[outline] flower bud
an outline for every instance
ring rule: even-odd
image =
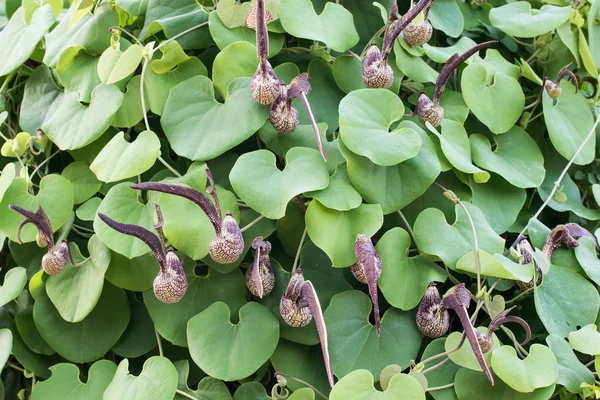
[[[235,262],[241,255],[244,249],[244,240],[238,224],[232,216],[231,212],[228,211],[225,218],[223,219],[221,233],[216,236],[210,243],[210,257],[216,262],[222,264],[229,264]]]
[[[64,271],[66,267],[67,262],[69,255],[69,250],[67,242],[63,241],[55,250],[49,252],[43,256],[42,261],[42,267],[45,272],[49,275],[57,275]]]
[[[427,20],[419,24],[409,23],[403,32],[404,39],[409,45],[414,46],[421,46],[427,43],[431,39],[433,30],[432,26]]]
[[[362,80],[366,87],[371,88],[388,88],[392,85],[394,77],[392,68],[382,58],[382,54],[375,42],[372,42],[363,60],[362,75]]]
[[[425,125],[426,122],[429,122],[432,126],[436,127],[440,125],[443,119],[444,115],[444,109],[439,105],[437,105],[422,91],[418,98],[416,110],[420,122]]]
[[[246,272],[246,286],[253,295],[262,298],[267,295],[270,294],[274,287],[275,282],[275,278],[268,253],[271,251],[271,245],[269,241],[264,241],[262,237],[256,237],[251,246],[256,249],[255,259],[253,264]]]
[[[187,279],[180,260],[171,247],[166,256],[166,268],[161,268],[153,283],[153,288],[156,298],[162,302],[168,304],[177,303],[186,293],[188,285]]]
[[[432,338],[437,338],[445,335],[449,328],[449,314],[446,308],[442,307],[441,302],[442,300],[435,283],[431,282],[426,290],[424,295],[419,305],[416,317],[416,325],[424,336]]]

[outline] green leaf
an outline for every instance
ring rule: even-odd
[[[120,362],[113,379],[104,393],[104,399],[125,400],[168,399],[172,399],[176,394],[178,378],[177,371],[171,362],[165,357],[154,356],[145,361],[141,373],[137,377],[130,374],[129,369],[129,360],[125,359]]]
[[[111,260],[108,268],[105,274],[105,278],[114,285],[123,289],[133,291],[145,291],[152,288],[153,282],[159,271],[159,264],[152,254],[148,253],[141,256],[130,259],[116,252],[111,252]]]
[[[153,322],[144,303],[136,299],[134,295],[129,295],[131,317],[128,326],[115,345],[110,349],[116,354],[122,357],[129,357],[133,358],[140,357],[157,347],[157,340]]]
[[[329,177],[324,161],[316,150],[298,147],[290,150],[286,155],[286,167],[281,171],[277,168],[275,155],[267,150],[259,150],[247,153],[238,158],[230,174],[230,181],[235,191],[242,200],[253,209],[269,219],[278,219],[284,216],[287,203],[298,194],[308,191],[323,189],[329,184]]]
[[[568,20],[571,13],[571,7],[559,7],[551,5],[545,5],[538,9],[532,10],[532,4],[523,0],[517,2],[503,5],[499,7],[495,7],[490,10],[489,16],[491,24],[511,36],[525,38],[529,38],[539,36],[549,32],[558,27]]]
[[[85,384],[80,381],[80,369],[74,364],[61,363],[51,367],[52,376],[48,379],[35,385],[32,394],[32,400],[61,400],[65,399],[74,400],[102,400],[104,392],[109,385],[115,374],[117,367],[112,361],[106,360],[99,360],[90,367],[88,374],[88,379]]]
[[[330,176],[329,185],[324,189],[317,191],[310,191],[305,193],[306,196],[315,198],[326,207],[332,209],[340,211],[347,211],[359,207],[362,202],[362,198],[353,186],[348,175],[345,163],[340,163],[336,168],[334,174]]]
[[[324,42],[330,48],[339,52],[344,52],[358,43],[359,37],[355,27],[352,14],[341,5],[327,2],[324,9],[321,14],[317,14],[310,0],[281,0],[279,16],[283,27],[287,32],[296,37]]]
[[[6,305],[11,301],[15,299],[20,295],[28,280],[27,277],[26,269],[22,267],[14,267],[9,270],[5,275],[3,284],[0,288],[0,307]]]
[[[552,334],[546,337],[546,341],[557,359],[558,369],[558,378],[556,383],[565,387],[570,393],[582,393],[580,385],[584,382],[589,384],[593,384],[594,378],[592,371],[583,365],[579,360],[569,345],[569,343],[556,334]]]
[[[598,285],[600,285],[600,261],[596,255],[596,246],[595,241],[587,237],[583,237],[579,239],[579,246],[574,248],[574,252],[577,260],[589,278]]]
[[[315,399],[315,395],[314,391],[310,388],[302,388],[294,391],[289,398],[289,400],[313,400]]]
[[[441,170],[439,160],[434,145],[423,130],[414,123],[409,121],[402,121],[399,126],[411,128],[421,135],[422,144],[421,149],[415,157],[395,166],[389,167],[378,166],[367,158],[353,153],[346,148],[341,141],[339,145],[340,149],[347,162],[347,168],[350,179],[353,185],[366,202],[380,204],[384,214],[392,213],[404,207],[422,195],[438,176]]]
[[[23,7],[25,11],[25,20],[26,24],[30,25],[32,20],[33,14],[41,7],[47,4],[51,5],[54,12],[55,17],[58,17],[63,7],[63,2],[60,0],[43,0],[38,3],[34,0],[24,0],[19,2]]]
[[[526,131],[519,127],[513,126],[504,135],[494,136],[495,150],[491,151],[491,145],[488,139],[480,134],[475,134],[469,137],[474,162],[479,166],[500,175],[513,185],[524,189],[528,188],[539,187],[543,181],[545,174],[543,155],[536,143]]]
[[[371,299],[364,293],[355,290],[341,293],[333,297],[329,306],[324,312],[324,316],[328,332],[331,361],[333,370],[337,377],[343,378],[356,369],[365,369],[375,376],[379,377],[380,373],[387,365],[395,363],[401,365],[403,369],[408,366],[410,361],[416,358],[421,342],[422,337],[416,326],[414,313],[403,312],[393,308],[387,310],[381,320],[381,336],[378,336],[375,327],[369,321],[369,315],[372,310]]]
[[[594,119],[589,106],[581,92],[575,92],[575,87],[569,82],[561,81],[562,92],[561,97],[554,102],[544,90],[542,97],[543,110],[544,119],[547,127],[551,142],[560,155],[567,159],[571,159],[577,150],[583,143],[589,132],[593,129]],[[574,160],[574,164],[583,165],[588,164],[593,161],[595,153],[595,135],[592,136]]]
[[[42,126],[44,133],[62,150],[71,150],[84,147],[96,140],[108,129],[115,114],[121,105],[123,98],[121,91],[115,85],[99,85],[91,92],[90,106],[84,106],[79,102],[77,92],[66,92],[53,114]]]
[[[151,66],[154,72],[158,74],[163,74],[168,72],[186,60],[191,58],[186,54],[177,41],[166,41],[161,43],[159,50],[162,54],[162,58],[151,61]]]
[[[74,200],[74,204],[79,204],[84,202],[89,199],[100,190],[102,183],[99,181],[91,170],[88,164],[82,161],[77,161],[70,164],[62,171],[61,175],[65,178],[70,181],[73,188]]]
[[[234,0],[223,0],[217,4],[216,11],[218,14],[219,18],[226,27],[231,29],[239,26],[244,25],[246,18],[254,6],[249,2],[239,4]]]
[[[189,360],[181,360],[174,363],[178,373],[179,378],[178,383],[178,390],[190,395],[199,400],[231,400],[232,398],[228,388],[224,382],[208,376],[204,377],[198,384],[197,390],[191,390],[188,386],[189,364]],[[176,400],[185,400],[190,397],[184,397],[179,391],[174,398]]]
[[[408,251],[411,244],[410,236],[404,229],[396,227],[386,232],[380,239],[376,247],[382,262],[382,273],[378,281],[378,285],[387,301],[393,306],[405,310],[409,310],[417,306],[431,281],[445,282],[446,278],[445,272],[425,256],[419,255],[412,257],[408,257]]]
[[[267,109],[254,101],[248,88],[249,79],[238,80],[229,87],[230,94],[225,103],[220,103],[216,101],[211,81],[207,77],[198,76],[181,83],[172,89],[166,102],[161,123],[173,150],[179,155],[194,160],[206,160],[214,158],[220,155],[246,140],[263,125],[267,117]],[[197,130],[201,126],[202,130],[194,135],[188,134]],[[231,118],[231,114],[235,114],[237,118]]]
[[[518,120],[525,104],[525,97],[522,89],[517,80],[501,72],[490,74],[482,63],[475,63],[466,67],[463,71],[461,79],[461,85],[465,102],[477,118],[483,123],[494,133],[498,134],[507,132]],[[487,83],[488,75],[493,77],[493,82]]]
[[[166,304],[159,301],[151,290],[144,292],[144,301],[160,335],[172,343],[178,346],[186,347],[190,341],[196,339],[188,339],[186,332],[186,326],[189,320],[206,309],[215,302],[224,302],[235,314],[246,302],[244,286],[245,282],[243,276],[239,270],[224,275],[213,271],[209,269],[208,275],[200,277],[192,274],[188,274],[188,290],[182,299],[177,304]]]
[[[107,84],[111,84],[116,83],[128,77],[134,73],[142,59],[144,48],[138,44],[133,44],[124,51],[122,51],[118,48],[108,47],[102,54],[98,62],[97,71],[102,83]]]
[[[240,77],[251,77],[255,74],[259,61],[257,57],[257,53],[256,46],[251,43],[244,41],[231,43],[221,50],[214,59],[212,78],[214,82],[214,87],[221,96],[226,100],[229,94],[228,89],[231,82]],[[265,109],[266,107],[258,105],[256,108]],[[252,102],[256,103],[253,98]]]
[[[533,278],[533,264],[528,264],[522,265],[511,260],[500,254],[496,254],[492,255],[482,250],[479,250],[479,260],[481,275],[496,277],[501,279],[518,280],[525,282],[530,282]],[[475,261],[475,251],[473,250],[461,257],[456,266],[456,270],[469,272],[473,274],[477,274],[477,269]]]
[[[258,382],[248,382],[241,385],[235,392],[233,399],[236,400],[270,400],[273,399],[269,396],[267,394],[264,387]]]
[[[568,339],[572,348],[579,352],[593,356],[600,355],[600,335],[595,324],[589,324],[576,331],[568,333]]]
[[[449,354],[449,359],[457,365],[476,371],[482,372],[482,369],[472,349],[467,340],[466,340],[460,348],[460,349]],[[458,347],[463,334],[460,332],[452,332],[447,338],[444,344],[445,351],[449,351]],[[484,354],[484,357],[488,366],[490,365],[493,350],[500,347],[502,345],[498,337],[493,332],[493,342],[491,350]],[[483,327],[477,327],[476,329],[482,333],[487,335],[487,328]]]
[[[41,127],[44,122],[52,116],[62,99],[64,92],[56,86],[50,69],[43,64],[35,69],[25,84],[25,89],[19,115],[19,124],[24,131],[29,132],[35,132],[37,128]]]
[[[153,231],[154,221],[153,219],[155,211],[153,206],[141,204],[138,198],[139,192],[133,189],[129,188],[130,183],[125,182],[113,186],[108,192],[98,209],[98,213],[102,213],[121,223],[134,224],[139,225],[149,230]],[[138,257],[150,252],[149,247],[139,239],[131,236],[122,234],[114,230],[102,221],[101,221],[97,215],[94,221],[94,230],[102,242],[106,244],[110,249],[123,255],[128,258]]]
[[[63,51],[70,47],[77,46],[83,47],[88,53],[99,55],[110,45],[110,36],[107,32],[111,26],[119,26],[119,16],[117,11],[108,3],[98,5],[94,13],[95,14],[87,13],[69,30],[69,26],[72,16],[75,14],[76,8],[72,6],[66,14],[62,17],[61,21],[46,37],[46,50],[43,60],[44,64],[50,67],[55,67]]]
[[[37,45],[55,21],[55,16],[51,5],[45,5],[35,10],[30,25],[25,22],[25,9],[20,6],[0,33],[0,41],[4,44],[0,50],[0,76],[7,75],[16,69],[27,60],[34,51]]]
[[[600,307],[600,297],[594,285],[579,274],[562,267],[552,265],[548,273],[544,275],[543,284],[535,288],[534,295],[536,311],[546,330],[551,334],[555,334],[565,337],[571,332],[576,330],[578,326],[583,326],[594,323]]]
[[[447,385],[454,382],[456,374],[460,367],[451,361],[450,361],[430,371],[426,374],[428,386],[433,387],[437,387]],[[444,344],[447,338],[439,338],[434,340],[426,347],[421,358],[423,360],[438,354],[445,352]],[[456,400],[457,398],[453,388],[446,389],[429,392],[435,400]],[[435,365],[432,360],[432,364],[426,364],[425,368]]]
[[[27,184],[24,179],[18,178],[14,179],[10,186],[6,191],[0,203],[0,228],[7,237],[13,241],[19,241],[16,234],[18,226],[24,219],[22,215],[8,208],[8,204],[16,204],[28,210],[36,212],[39,203],[41,205],[48,217],[53,231],[57,231],[68,219],[72,213],[73,203],[73,189],[69,181],[61,176],[55,174],[45,175],[40,182],[40,187],[36,196],[32,196],[27,190]],[[37,228],[32,224],[28,224],[21,230],[21,239],[25,243],[34,241],[37,234]]]
[[[469,220],[461,206],[457,204],[455,208],[456,221],[451,225],[448,224],[444,215],[439,209],[429,208],[421,212],[415,221],[414,226],[415,239],[419,248],[426,253],[440,257],[449,268],[455,269],[459,259],[469,252],[474,249],[473,234]],[[493,231],[482,212],[475,206],[469,203],[463,203],[473,220],[478,239],[479,249],[491,254],[502,253],[504,249],[504,240]]]
[[[450,163],[457,169],[468,174],[473,174],[476,183],[484,183],[488,181],[490,177],[489,173],[478,168],[472,163],[471,156],[471,146],[465,129],[462,124],[451,120],[446,119],[441,122],[441,133],[440,135],[434,127],[428,125],[428,129],[437,136],[440,141],[441,147],[444,154]]]
[[[411,54],[400,44],[400,41],[396,41],[394,45],[395,61],[397,66],[403,74],[417,82],[428,82],[435,83],[439,74],[436,70],[429,66],[425,60],[419,56]]]
[[[146,130],[140,133],[134,141],[130,143],[124,140],[124,132],[119,132],[102,150],[94,160],[90,168],[102,182],[114,182],[139,175],[151,168],[154,164],[160,155],[160,141],[154,132]]]
[[[73,323],[79,322],[86,318],[96,305],[101,295],[104,282],[104,275],[110,262],[110,250],[99,240],[97,236],[93,234],[88,243],[88,250],[91,256],[80,266],[75,266],[68,264],[66,270],[58,275],[49,277],[46,283],[46,293],[64,320]],[[83,262],[83,258],[76,244],[71,244],[71,253],[76,263]]]
[[[449,37],[458,38],[463,31],[464,27],[464,21],[463,16],[456,2],[451,0],[438,0],[432,4],[429,16],[430,22],[435,29],[440,30],[447,34]]]
[[[514,400],[546,400],[552,397],[555,389],[555,385],[551,385],[545,388],[537,389],[530,393],[522,393],[513,389],[501,380],[496,378],[494,386],[491,386],[484,373],[471,370],[466,368],[462,368],[456,373],[455,388],[458,399],[464,400],[480,398],[481,394],[485,393],[486,399],[495,400],[503,400],[507,399]]]
[[[390,166],[398,164],[417,155],[421,146],[421,138],[414,130],[404,127],[390,132],[390,126],[396,121],[400,120],[404,114],[404,105],[397,95],[386,89],[362,89],[350,93],[342,101],[339,106],[340,118],[340,137],[348,149],[357,154],[367,157],[376,164],[384,166]]]
[[[308,207],[306,214],[306,226],[308,234],[312,241],[328,255],[334,267],[340,268],[350,266],[357,261],[353,249],[357,233],[361,233],[369,237],[375,234],[383,224],[383,215],[379,204],[361,204],[358,208],[347,211],[338,211],[327,208],[317,200],[313,200]]]
[[[100,78],[97,73],[97,68],[99,57],[88,53],[81,45],[66,48],[61,54],[56,67],[56,71],[61,84],[68,91],[77,92],[79,97],[79,101],[89,103],[93,89],[101,83]]]
[[[8,329],[0,329],[0,365],[3,369],[11,353],[13,340],[13,336],[12,332]]]
[[[492,354],[492,367],[496,375],[511,387],[517,391],[526,393],[531,392],[536,389],[546,387],[556,383],[558,376],[558,367],[556,358],[553,353],[548,347],[538,344],[534,344],[530,347],[528,356],[522,360],[517,357],[516,350],[511,346],[502,346],[494,350]]]
[[[456,43],[451,46],[445,47],[440,47],[432,46],[428,44],[424,44],[423,47],[426,51],[427,56],[433,61],[437,63],[446,63],[453,54],[462,54],[477,44],[474,40],[466,36],[462,36]],[[478,53],[476,53],[465,62],[469,63],[482,60]]]
[[[227,381],[243,379],[258,370],[262,364],[266,362],[275,350],[279,337],[279,325],[277,320],[267,308],[256,302],[247,303],[239,311],[239,322],[235,324],[230,323],[230,311],[228,306],[221,302],[216,302],[205,310],[194,317],[188,322],[187,332],[189,349],[193,360],[201,369],[213,377]]]
[[[85,363],[94,361],[104,356],[117,341],[124,331],[130,318],[130,313],[125,292],[106,282],[99,300],[92,312],[79,323],[71,323],[64,321],[50,300],[46,292],[42,290],[37,297],[34,307],[34,320],[39,331],[44,340],[65,359],[77,363]]]
[[[425,393],[421,385],[414,377],[404,374],[396,374],[390,381],[387,390],[382,392],[375,389],[373,376],[368,370],[362,369],[357,369],[340,380],[334,387],[330,396],[330,400],[360,400],[364,399],[379,400],[391,400],[395,399],[418,400],[425,400]]]
[[[20,338],[31,351],[41,355],[52,355],[56,353],[40,335],[33,318],[33,305],[15,315],[15,322]]]
[[[124,94],[122,103],[116,113],[112,122],[112,125],[118,127],[130,128],[134,126],[142,120],[144,113],[142,106],[140,92],[140,83],[141,79],[140,75],[136,75],[127,83],[126,90]],[[149,108],[149,102],[148,93],[146,90],[144,94],[146,111],[147,112]],[[166,101],[166,95],[164,100]]]

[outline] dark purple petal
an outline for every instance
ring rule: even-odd
[[[299,97],[308,115],[315,134],[316,139],[318,147],[324,161],[327,162],[326,154],[324,150],[320,133],[309,103],[304,92],[300,92],[300,96]]]
[[[419,13],[433,2],[433,0],[420,0],[417,4],[401,17],[399,21],[392,25],[387,30],[387,36],[385,34],[382,49],[382,61],[387,64],[387,60],[395,42],[399,35],[411,21],[415,19]]]
[[[261,251],[261,247],[259,245],[256,249],[254,260],[252,267],[252,277],[255,289],[258,297],[262,299],[264,295],[264,289],[261,277],[260,264]]]
[[[17,230],[17,237],[20,243],[23,243],[20,235],[22,227],[28,223],[33,223],[38,230],[38,233],[48,245],[49,250],[54,250],[54,242],[52,233],[52,229],[47,216],[39,204],[38,205],[38,209],[36,213],[34,213],[19,206],[18,205],[10,204],[9,209],[16,211],[25,217],[25,220],[20,223]]]
[[[492,337],[493,332],[498,329],[502,325],[508,323],[516,323],[520,325],[524,329],[526,333],[526,338],[521,345],[528,343],[531,338],[531,330],[527,322],[520,317],[512,316],[507,315],[517,306],[513,306],[499,314],[493,319],[488,327],[488,331],[487,336]]]
[[[361,271],[368,285],[369,291],[374,307],[374,316],[377,334],[380,335],[380,317],[378,301],[378,294],[377,283],[382,271],[382,265],[380,257],[375,248],[371,240],[366,236],[362,234],[357,234],[356,240],[354,246],[354,251],[358,261],[357,262],[358,267]]]

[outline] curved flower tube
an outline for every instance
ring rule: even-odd
[[[357,258],[357,262],[351,266],[351,270],[355,278],[359,281],[368,285],[369,291],[374,307],[374,316],[378,337],[380,334],[380,314],[378,300],[378,291],[377,282],[382,272],[382,264],[381,259],[372,242],[365,234],[357,234],[354,246],[354,252]]]

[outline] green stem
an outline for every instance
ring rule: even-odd
[[[437,364],[433,366],[422,371],[421,372],[422,374],[426,374],[426,373],[436,369],[442,366],[451,360],[450,359],[449,357],[446,357],[444,360]]]
[[[182,177],[182,175],[176,170],[172,167],[160,156],[156,159],[160,162],[170,171],[175,175],[178,177]]]
[[[240,229],[242,233],[243,232],[245,231],[257,223],[265,217],[262,215],[261,215],[242,228]]]
[[[8,85],[15,75],[16,75],[17,71],[14,71],[8,75],[5,79],[1,87],[0,88],[0,93],[3,93]]]
[[[192,396],[187,393],[186,393],[179,389],[177,389],[176,392],[178,394],[189,399],[195,400],[199,400],[197,398]]]
[[[56,151],[56,152],[52,154],[39,164],[34,170],[31,175],[32,176],[34,176],[41,168],[43,166],[46,164],[61,151],[59,150]]]
[[[294,377],[290,375],[284,373],[276,372],[275,375],[280,375],[293,380],[302,384],[303,384],[312,389],[318,394],[325,399],[328,400],[328,397],[312,385],[300,379]]]
[[[432,391],[444,390],[445,389],[452,388],[454,385],[454,383],[452,383],[445,385],[441,386],[428,388],[427,391],[431,392]]]
[[[295,257],[291,273],[294,274],[297,268],[301,252],[302,246],[306,236],[307,232],[307,228],[305,227],[301,238],[298,247]]]
[[[156,338],[159,354],[162,358],[164,355],[160,336],[156,328],[156,327],[154,328],[155,332]]]
[[[386,25],[385,25],[381,28],[372,36],[363,49],[360,55],[360,58],[364,57],[373,40],[378,37],[385,31]]]
[[[119,26],[111,26],[108,31],[113,31],[111,30],[116,29],[124,33],[132,39],[138,44],[143,47],[144,47],[143,43],[136,37],[132,34],[123,28]]]
[[[398,210],[397,212],[406,228],[418,252],[421,253],[420,249],[418,248],[414,233],[409,223],[404,215],[401,211],[402,210]]]

